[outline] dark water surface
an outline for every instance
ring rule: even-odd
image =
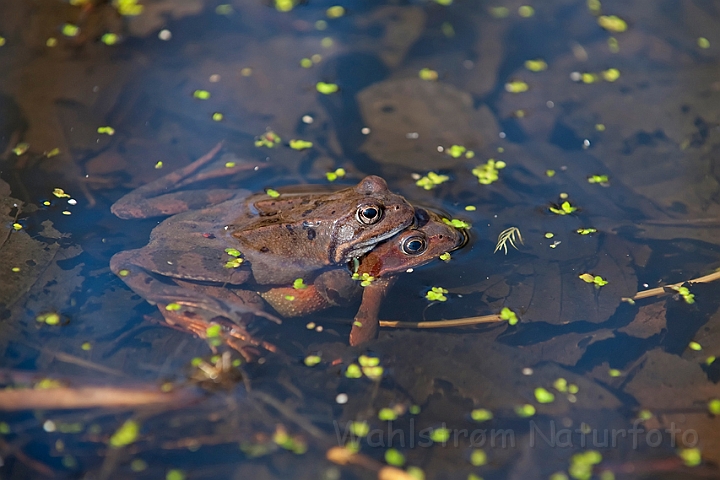
[[[720,283],[681,283],[711,274],[720,267],[720,5],[709,1],[546,1],[537,3],[468,1],[344,2],[342,13],[331,2],[310,0],[287,11],[268,1],[145,0],[141,12],[117,3],[7,0],[0,4],[0,338],[4,395],[0,395],[0,478],[311,478],[527,479],[532,478],[714,478],[720,475],[720,366]],[[223,160],[265,167],[192,187],[262,189],[293,185],[329,185],[326,174],[342,167],[348,174],[334,184],[353,185],[366,174],[380,175],[411,203],[433,207],[472,224],[470,242],[447,262],[438,260],[399,278],[381,309],[380,318],[413,322],[492,315],[509,307],[521,320],[434,330],[382,328],[378,339],[354,348],[346,341],[357,306],[333,309],[276,325],[258,318],[249,331],[278,348],[249,364],[224,344],[214,348],[230,362],[215,380],[212,342],[166,325],[157,310],[109,271],[112,254],[145,245],[157,219],[119,220],[109,207],[124,194],[198,158],[224,140]],[[524,243],[493,254],[499,234],[511,226],[520,230]],[[379,359],[380,377],[351,378],[362,356]],[[492,160],[506,164],[484,185],[472,171]],[[426,191],[415,183],[432,171],[448,180]],[[346,461],[328,460],[340,445],[360,450]],[[424,296],[433,286],[447,289],[447,302],[431,302]],[[643,290],[678,284],[637,302],[625,301]],[[268,130],[282,138],[272,149],[255,143]],[[288,147],[291,139],[311,141],[313,147],[300,151]],[[37,321],[46,313],[58,313],[60,326]],[[337,86],[339,91],[322,94],[318,81]],[[306,359],[316,354],[321,362],[307,367]]]

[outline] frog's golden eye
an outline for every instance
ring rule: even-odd
[[[377,205],[361,205],[356,212],[356,216],[357,220],[363,224],[367,225],[371,225],[375,224],[380,221],[383,215],[383,210],[381,206]]]
[[[427,246],[426,240],[424,236],[418,235],[414,235],[405,239],[402,243],[401,247],[403,252],[407,255],[420,255],[426,250]]]

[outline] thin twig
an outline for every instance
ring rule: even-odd
[[[379,322],[381,327],[400,328],[416,328],[420,329],[435,328],[446,328],[463,326],[467,326],[486,323],[492,323],[504,321],[498,314],[489,315],[463,318],[450,320],[415,322],[410,322],[383,320]]]
[[[720,271],[708,275],[694,279],[678,283],[655,288],[639,292],[634,297],[633,295],[632,300],[637,300],[654,296],[659,296],[668,293],[666,289],[671,289],[674,287],[679,287],[686,283],[692,284],[697,283],[708,283],[720,279]],[[626,302],[629,298],[623,298]]]

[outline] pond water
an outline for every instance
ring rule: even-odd
[[[390,2],[144,0],[119,2],[5,0],[0,7],[0,341],[4,390],[0,392],[0,477],[5,478],[369,478],[485,479],[518,478],[714,478],[720,464],[720,285],[712,274],[720,267],[720,9],[715,2],[550,0],[536,4],[450,0]],[[354,347],[347,342],[359,302],[273,323],[258,317],[246,323],[249,334],[270,348],[256,347],[251,362],[209,331],[169,327],[153,302],[172,303],[128,288],[108,267],[114,253],[143,247],[161,218],[119,220],[109,207],[127,193],[189,164],[223,141],[218,162],[259,167],[185,186],[181,189],[245,189],[252,192],[302,185],[317,191],[354,185],[367,175],[383,176],[392,192],[470,225],[468,243],[445,261],[438,259],[399,276],[380,308],[380,319],[416,324],[381,327],[378,338]],[[427,329],[416,323],[475,318],[473,325]],[[435,288],[445,292],[440,300],[426,297]]]

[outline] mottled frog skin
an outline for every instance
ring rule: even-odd
[[[220,149],[220,145],[183,169],[169,174],[124,196],[112,206],[113,213],[122,218],[144,218],[172,214],[152,231],[149,244],[143,248],[118,253],[111,260],[111,268],[136,293],[150,302],[158,304],[166,319],[198,333],[219,315],[238,323],[227,327],[235,330],[241,347],[248,343],[256,343],[244,332],[242,319],[247,314],[275,318],[263,311],[261,301],[246,292],[291,284],[296,278],[305,278],[311,282],[326,270],[333,270],[370,251],[379,243],[396,235],[415,221],[415,210],[404,198],[389,191],[384,180],[375,176],[365,177],[358,185],[330,193],[281,194],[277,199],[264,194],[253,195],[246,190],[174,191],[196,182],[226,175],[252,167],[248,165],[217,171],[201,171]],[[241,286],[243,293],[219,292],[222,288]],[[185,315],[166,309],[166,305],[180,306]],[[236,260],[236,251],[241,252],[242,264]]]
[[[259,294],[283,316],[303,315],[335,305],[340,305],[362,294],[362,302],[354,320],[350,338],[350,345],[358,345],[375,337],[378,329],[378,313],[382,302],[388,291],[400,274],[430,262],[444,253],[453,251],[463,246],[467,239],[466,232],[445,223],[442,216],[434,212],[421,208],[416,208],[414,225],[386,241],[380,243],[373,249],[358,260],[355,272],[361,279],[363,274],[371,276],[373,280],[359,291],[360,282],[353,279],[347,270],[333,270],[320,274],[311,285],[304,289],[299,290],[292,287],[274,287]],[[297,303],[301,295],[303,300]]]

